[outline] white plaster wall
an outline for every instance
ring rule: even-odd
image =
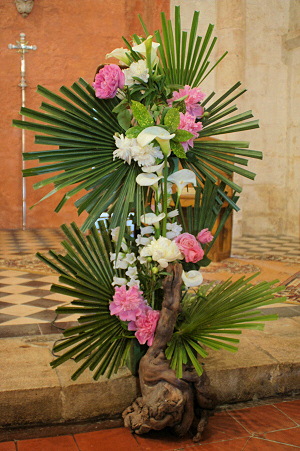
[[[239,133],[239,139],[251,140],[251,148],[264,151],[264,160],[250,160],[248,168],[257,174],[255,181],[236,177],[236,181],[244,187],[239,204],[243,211],[234,216],[234,236],[267,234],[275,236],[285,234],[298,237],[300,225],[299,211],[300,207],[300,83],[299,78],[300,70],[300,0],[177,0],[171,0],[171,15],[175,5],[180,5],[185,29],[188,29],[194,9],[201,10],[201,23],[199,27],[199,35],[204,33],[209,22],[216,23],[215,34],[218,38],[217,47],[213,57],[217,58],[226,48],[230,53],[207,82],[204,91],[208,93],[213,90],[220,94],[239,79],[249,91],[237,101],[239,112],[252,109],[255,117],[260,119],[260,129]],[[238,136],[229,135],[227,139],[233,139]]]

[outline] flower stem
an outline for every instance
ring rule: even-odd
[[[163,211],[165,214],[165,216],[162,221],[162,236],[165,237],[166,237],[166,233],[167,215],[167,179],[168,175],[167,162],[167,155],[164,155],[165,166],[164,169],[163,189],[163,203],[162,208],[163,206]]]

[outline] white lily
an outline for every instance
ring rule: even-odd
[[[176,172],[172,174],[168,177],[168,181],[174,183],[177,187],[178,196],[180,196],[185,186],[191,183],[195,186],[196,186],[196,176],[194,172],[190,170],[186,169],[182,169],[182,170]]]
[[[111,53],[107,54],[106,55],[106,59],[113,57],[118,59],[122,62],[126,64],[128,67],[130,64],[130,60],[126,54],[127,53],[129,53],[129,50],[122,47],[123,48],[118,48],[114,49]]]
[[[152,173],[140,173],[136,178],[136,182],[141,186],[152,186],[158,183],[158,181],[162,179],[164,177],[162,176],[157,176],[156,174]]]
[[[137,141],[140,146],[143,147],[149,144],[155,139],[157,140],[161,148],[164,155],[168,156],[170,153],[170,145],[169,141],[175,136],[175,134],[171,134],[165,129],[161,127],[157,126],[152,126],[144,129],[137,137]]]
[[[164,167],[165,163],[165,162],[160,163],[162,164],[150,166],[146,167],[147,166],[142,167],[143,172],[147,173],[151,173],[155,172],[159,175],[162,175],[162,171]]]
[[[142,223],[149,225],[153,225],[156,227],[158,227],[158,223],[165,217],[165,213],[162,213],[158,215],[156,215],[153,213],[148,213],[144,215],[142,215],[140,219]]]
[[[184,283],[187,288],[192,287],[199,286],[203,281],[203,275],[198,271],[192,270],[188,272],[183,271],[182,274],[182,279]]]
[[[132,49],[133,51],[137,52],[146,57],[147,55],[147,51],[148,43],[152,42],[151,43],[151,65],[152,67],[156,59],[157,48],[161,45],[160,44],[152,41],[153,37],[152,35],[148,36],[146,40],[141,43],[141,44],[133,46]]]

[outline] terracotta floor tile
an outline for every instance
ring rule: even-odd
[[[235,411],[230,411],[230,415],[231,415],[243,426],[251,433],[254,432],[258,433],[263,432],[269,432],[277,430],[286,428],[290,428],[296,426],[295,422],[294,422],[288,418],[281,412],[272,405],[267,405],[265,406],[261,406],[250,408],[243,409]]]
[[[79,434],[75,434],[74,437],[80,451],[142,451],[142,449],[135,439],[133,434],[129,430],[125,428],[116,428],[107,430],[92,432]]]
[[[203,445],[199,448],[193,448],[189,451],[240,451],[244,450],[245,445],[249,439],[250,438],[242,438],[238,439],[235,439],[227,441],[223,441],[215,443],[211,443],[206,445]]]
[[[22,440],[17,442],[17,447],[18,451],[78,451],[78,448],[72,436],[58,436],[54,437],[40,438],[28,440]]]
[[[201,444],[205,444],[207,443],[233,439],[233,438],[246,437],[250,435],[239,423],[226,412],[221,412],[216,414],[211,418],[209,420],[208,424],[205,429],[203,433]]]
[[[0,443],[0,451],[16,451],[16,447],[14,442],[4,442]]]
[[[178,449],[190,449],[190,447],[197,445],[192,441],[192,436],[188,433],[184,438],[177,437],[172,434],[170,429],[166,428],[166,429],[159,431],[152,431],[147,434],[141,435],[135,435],[136,440],[140,444],[143,451],[164,451]]]
[[[291,401],[279,403],[275,403],[275,407],[283,412],[290,418],[299,424],[300,424],[300,400],[294,400],[296,401]]]
[[[292,447],[289,445],[269,441],[262,439],[254,438],[250,438],[243,450],[244,451],[296,451],[300,449],[299,447]]]
[[[298,428],[287,429],[279,431],[268,433],[265,436],[266,439],[281,443],[286,444],[292,445],[300,447],[300,427],[296,427]]]

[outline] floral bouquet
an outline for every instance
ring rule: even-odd
[[[275,319],[276,315],[262,316],[257,307],[280,301],[273,296],[280,288],[273,288],[273,283],[259,283],[254,286],[243,277],[234,283],[230,280],[216,286],[204,285],[200,268],[210,263],[208,253],[232,211],[238,210],[237,201],[241,188],[231,180],[233,172],[252,179],[255,175],[244,168],[248,157],[262,158],[261,152],[249,150],[249,142],[210,139],[214,136],[257,128],[258,121],[248,121],[252,116],[251,111],[234,115],[237,108],[234,102],[244,91],[238,91],[239,82],[214,101],[215,92],[205,95],[199,86],[225,55],[211,67],[208,60],[217,39],[211,39],[213,25],[209,26],[203,39],[196,34],[199,13],[195,11],[189,38],[181,28],[179,7],[175,8],[175,29],[162,12],[162,35],[158,30],[153,37],[140,17],[146,37],[134,35],[131,43],[123,38],[127,48],[116,49],[106,56],[117,58],[120,63],[100,66],[92,86],[82,79],[70,89],[64,86],[60,89],[62,97],[40,86],[37,91],[52,103],[42,102],[40,113],[23,107],[20,114],[41,122],[14,121],[14,126],[37,131],[36,143],[57,147],[49,150],[25,153],[24,160],[38,159],[43,165],[24,170],[24,177],[60,172],[36,184],[35,189],[53,182],[54,188],[46,197],[70,186],[55,210],[60,210],[69,198],[83,190],[85,195],[75,202],[79,214],[87,210],[88,217],[80,231],[74,222],[71,227],[61,226],[67,238],[62,244],[65,251],[62,255],[50,250],[50,257],[37,255],[60,274],[59,283],[52,285],[52,291],[70,296],[72,305],[57,308],[57,313],[79,313],[79,325],[64,331],[65,339],[54,347],[55,352],[67,350],[52,362],[53,368],[71,358],[82,363],[72,377],[74,381],[87,367],[94,372],[95,380],[105,373],[108,377],[126,362],[134,373],[138,364],[142,395],[123,413],[125,424],[138,434],[172,425],[176,434],[184,435],[194,420],[194,392],[202,413],[195,440],[199,440],[208,416],[215,406],[215,400],[209,389],[209,381],[197,356],[206,358],[208,350],[225,349],[235,353],[239,341],[236,337],[243,328],[263,329],[262,321]],[[182,206],[182,195],[188,189],[194,194],[193,205]]]

